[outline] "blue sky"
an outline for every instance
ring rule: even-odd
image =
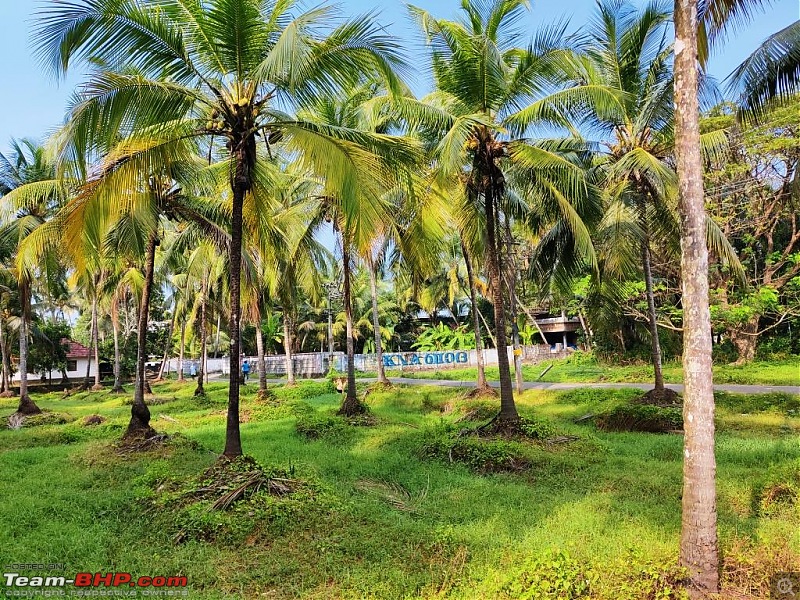
[[[68,99],[79,79],[79,73],[59,82],[54,80],[37,62],[30,49],[30,34],[37,7],[42,6],[43,0],[0,0],[0,21],[4,33],[0,40],[0,55],[2,59],[2,73],[5,83],[0,106],[0,151],[6,151],[10,137],[43,138],[62,121]],[[775,0],[772,7],[718,50],[710,65],[710,73],[720,81],[767,36],[798,18],[800,0]],[[398,0],[379,2],[364,0],[342,0],[340,4],[346,13],[353,14],[374,11],[389,31],[408,43],[408,53],[411,58],[419,51],[418,39],[406,15],[405,3]],[[594,0],[532,0],[533,8],[528,19],[532,31],[542,24],[565,18],[570,19],[570,28],[575,29],[585,23],[595,4]],[[455,0],[419,0],[415,3],[441,17],[455,16],[459,2]],[[415,90],[421,91],[427,88],[424,75],[419,72],[415,81],[410,82]]]

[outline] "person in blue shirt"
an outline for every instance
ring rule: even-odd
[[[250,366],[249,361],[245,360],[244,361],[242,367],[243,381],[246,385],[250,370]]]
[[[192,378],[197,376],[197,367],[195,362],[191,362],[190,365],[190,377],[192,377]]]

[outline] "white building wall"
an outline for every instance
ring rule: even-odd
[[[74,360],[76,365],[74,370],[67,370],[67,376],[71,379],[77,379],[85,377],[88,358],[81,358],[77,359],[68,359],[68,365],[70,360]],[[61,372],[54,370],[49,373],[49,379],[56,381],[61,380]],[[92,359],[90,367],[90,378],[94,377],[97,367],[96,363]],[[41,379],[41,373],[28,373],[28,381]],[[14,382],[19,382],[20,376],[18,372],[15,372],[13,379]]]

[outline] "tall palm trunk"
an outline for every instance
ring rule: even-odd
[[[662,356],[658,331],[657,318],[654,295],[654,290],[652,272],[652,258],[650,248],[649,228],[647,222],[647,217],[643,213],[642,224],[645,235],[642,241],[641,249],[648,307],[648,325],[651,337],[651,357],[654,369],[655,382],[655,390],[660,391],[664,391],[664,381],[662,365]]]
[[[204,383],[204,378],[206,366],[205,361],[207,345],[206,316],[207,292],[207,278],[204,278],[201,289],[200,308],[200,366],[197,375],[197,384],[194,393],[194,397],[205,396]]]
[[[514,400],[507,349],[506,324],[500,261],[497,234],[496,193],[495,175],[489,175],[490,181],[485,190],[485,206],[487,234],[487,247],[486,251],[490,284],[492,289],[492,296],[495,320],[496,338],[500,386],[500,399],[501,407],[497,419],[501,423],[515,423],[519,421],[519,417]]]
[[[179,352],[178,367],[178,382],[185,382],[184,371],[185,343],[185,337],[186,323],[185,318],[181,321],[180,336]]]
[[[19,329],[19,343],[20,355],[19,362],[20,384],[20,398],[17,413],[28,415],[41,413],[41,410],[28,395],[27,363],[28,355],[28,343],[30,311],[30,290],[28,284],[20,284],[20,298],[22,306]]]
[[[91,322],[91,316],[90,319],[90,345],[88,349],[87,358],[87,362],[84,379],[81,387],[85,390],[89,390],[90,388],[91,366],[93,361],[92,342],[92,334],[93,328]]]
[[[385,369],[383,363],[383,355],[381,333],[379,317],[378,295],[377,282],[377,266],[374,261],[370,260],[368,266],[370,278],[373,328],[376,353],[378,382],[384,384],[390,383],[385,373]]]
[[[111,318],[113,335],[114,349],[114,385],[111,392],[120,393],[124,392],[124,388],[122,384],[121,369],[121,355],[119,341],[119,329],[118,306],[118,300],[114,297]]]
[[[0,393],[7,394],[11,392],[10,387],[8,363],[8,349],[6,343],[4,316],[0,314],[0,348],[2,375],[0,382]]]
[[[510,226],[510,221],[506,215],[505,223],[508,266],[506,273],[507,277],[505,281],[508,289],[508,296],[511,308],[511,326],[513,355],[515,379],[516,390],[519,395],[523,392],[522,355],[522,351],[520,343],[516,289],[517,272],[513,256],[513,239]]]
[[[708,299],[708,249],[706,243],[706,216],[704,208],[703,173],[700,140],[698,86],[697,30],[698,26],[698,0],[675,0],[674,15],[675,37],[675,145],[680,196],[682,299],[684,314],[683,341],[684,408],[684,459],[682,503],[681,564],[689,569],[691,582],[690,597],[700,598],[719,590],[719,563],[715,482],[714,411],[711,326]]]
[[[94,386],[91,388],[96,391],[103,389],[101,382],[99,357],[98,322],[97,298],[95,297],[92,303],[92,341],[95,365]]]
[[[480,317],[477,306],[477,294],[471,257],[462,238],[460,237],[462,253],[466,264],[471,306],[471,314],[475,338],[477,370],[477,390],[483,390],[488,389],[487,378],[486,380],[484,358],[482,348],[482,339],[480,325]]]
[[[267,390],[267,380],[265,356],[263,336],[261,328],[261,319],[260,316],[256,327],[255,338],[257,350],[257,364],[259,383],[259,394],[264,394]]]
[[[293,332],[292,319],[289,310],[284,309],[283,318],[283,325],[284,337],[283,341],[285,353],[285,358],[287,374],[287,385],[292,386],[296,384],[296,380],[294,368],[293,351],[293,339],[292,330]]]
[[[356,388],[354,358],[354,348],[351,289],[351,271],[349,237],[343,234],[342,246],[343,274],[343,299],[346,321],[347,380],[346,393],[338,413],[345,416],[351,416],[363,413],[366,409],[365,405],[358,400],[356,393]]]
[[[165,368],[170,358],[170,350],[172,346],[172,335],[173,335],[176,318],[177,310],[173,310],[173,312],[168,330],[168,334],[166,339],[164,351],[157,379],[161,380],[164,374]]]
[[[225,447],[222,455],[230,458],[242,455],[239,415],[240,363],[241,342],[240,337],[241,302],[240,294],[242,247],[242,213],[245,196],[250,187],[250,172],[255,159],[255,142],[253,136],[230,141],[231,146],[234,150],[234,172],[231,183],[233,195],[231,226],[230,264],[229,287],[231,308],[229,321],[230,343],[229,369],[230,373]]]
[[[144,275],[144,285],[139,310],[137,330],[137,355],[134,396],[131,411],[131,418],[124,438],[148,438],[154,436],[155,432],[150,425],[150,412],[144,400],[146,389],[145,365],[146,359],[146,344],[150,303],[154,277],[154,268],[155,252],[158,240],[156,232],[152,232],[148,239],[145,256]]]

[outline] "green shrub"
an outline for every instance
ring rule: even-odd
[[[460,421],[470,421],[477,422],[488,421],[497,415],[499,409],[497,403],[475,400],[466,399],[458,402],[455,406],[453,413],[461,414]]]
[[[253,418],[260,421],[267,421],[278,420],[295,416],[300,417],[314,413],[315,409],[311,405],[306,402],[298,400],[290,400],[283,402],[279,401],[271,402],[267,402],[255,405],[252,410]]]
[[[272,388],[275,397],[281,400],[306,400],[327,394],[336,392],[335,387],[330,379],[325,381],[304,381],[300,382],[294,386],[284,386]]]
[[[623,581],[615,591],[615,598],[637,600],[681,600],[688,597],[684,588],[688,577],[688,572],[685,568],[673,565],[644,564],[646,565],[627,565]]]
[[[51,425],[59,425],[68,423],[74,421],[74,417],[68,414],[48,411],[43,411],[42,413],[28,416],[23,420],[22,427],[35,427]]]
[[[555,427],[549,422],[539,419],[534,419],[527,417],[521,419],[520,426],[525,436],[533,440],[544,441],[555,436],[556,432]]]
[[[324,414],[315,412],[299,416],[296,425],[296,430],[298,434],[310,440],[343,441],[351,431],[344,419],[340,417],[329,414]]]
[[[422,432],[422,438],[418,451],[419,457],[450,462],[459,462],[480,473],[509,472],[524,470],[530,466],[530,460],[526,454],[524,446],[521,442],[501,439],[483,439],[465,429],[459,430],[456,425],[442,424]]]
[[[683,424],[682,410],[678,408],[666,408],[650,405],[628,404],[621,404],[597,415],[595,422],[598,428],[605,431],[632,431],[658,433],[663,433],[681,429]]]
[[[785,414],[789,416],[800,416],[800,395],[780,392],[775,392],[752,394],[741,394],[719,391],[714,394],[716,404],[738,413],[744,414],[773,411]]]
[[[560,551],[555,552],[551,551],[539,556],[528,559],[519,569],[512,580],[504,588],[504,592],[510,597],[521,600],[570,600],[588,597],[591,591],[592,583],[597,580],[597,575],[590,570],[587,566],[569,556],[566,552]]]
[[[444,397],[440,394],[436,394],[426,391],[422,396],[422,408],[424,412],[444,412],[449,402],[449,398]]]

